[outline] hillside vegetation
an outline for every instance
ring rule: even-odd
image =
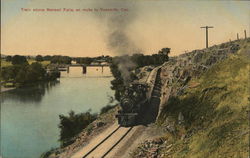
[[[249,89],[249,78],[250,62],[249,58],[250,50],[250,42],[240,42],[241,48],[237,53],[228,55],[228,58],[218,62],[212,66],[204,73],[199,77],[191,79],[188,83],[188,87],[181,95],[171,96],[163,109],[158,121],[159,126],[169,126],[165,136],[165,138],[167,143],[160,151],[164,157],[179,158],[227,158],[232,157],[239,158],[248,157],[249,143],[249,120],[250,116],[249,109],[250,94]]]

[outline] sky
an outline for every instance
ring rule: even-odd
[[[187,51],[191,51],[197,49],[203,49],[205,46],[205,30],[200,28],[202,26],[212,26],[215,28],[209,29],[209,45],[219,44],[227,41],[236,39],[236,34],[239,33],[240,38],[243,38],[245,29],[247,31],[247,35],[250,36],[250,1],[234,1],[226,0],[222,1],[212,0],[182,0],[138,0],[136,1],[124,0],[54,0],[1,0],[1,53],[7,55],[13,55],[17,54],[24,55],[65,55],[74,57],[78,57],[108,55],[119,55],[121,49],[115,49],[112,44],[121,45],[117,42],[124,42],[121,37],[126,37],[126,41],[123,47],[134,47],[128,53],[134,53],[135,47],[137,51],[146,54],[151,54],[156,53],[161,49],[165,47],[171,48],[171,56],[179,55]],[[74,12],[64,11],[63,8],[70,9],[98,9],[98,12],[92,11],[87,12],[85,11]],[[60,12],[51,12],[45,11],[41,12],[33,11],[32,9],[48,9],[62,9]],[[113,37],[114,29],[124,34],[114,41]],[[107,9],[111,9],[115,8],[120,11],[100,11],[100,8]],[[22,11],[22,8],[31,9],[31,11]],[[128,9],[125,11],[120,9]]]

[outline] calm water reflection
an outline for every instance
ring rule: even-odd
[[[12,100],[19,102],[17,101],[24,102],[32,102],[36,103],[37,102],[41,102],[43,97],[47,91],[49,94],[49,92],[52,88],[60,83],[60,81],[52,81],[54,82],[44,83],[40,84],[34,87],[28,88],[22,88],[3,93],[1,99],[1,103],[5,102],[4,101]]]
[[[82,74],[82,69],[78,67],[71,67],[69,73],[65,72],[62,72],[62,76],[59,82],[37,85],[36,87],[19,89],[14,90],[1,94],[1,150],[3,158],[37,158],[45,151],[50,149],[50,148],[59,146],[58,138],[59,134],[58,123],[59,125],[59,114],[66,114],[71,110],[78,112],[83,112],[92,109],[92,112],[99,112],[100,109],[108,103],[108,96],[113,96],[113,92],[110,88],[110,82],[112,79],[110,71],[108,67],[105,67],[102,74],[101,68],[87,68],[87,74]]]

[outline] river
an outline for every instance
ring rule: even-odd
[[[42,153],[46,151],[59,146],[59,130],[58,126],[59,122],[59,114],[63,114],[65,115],[71,110],[75,111],[76,113],[85,112],[90,109],[94,113],[98,113],[102,107],[108,104],[109,100],[109,96],[113,96],[114,92],[110,88],[110,82],[113,78],[108,67],[105,67],[102,74],[102,69],[94,67],[87,68],[87,74],[82,74],[82,68],[78,67],[71,67],[69,73],[63,71],[59,82],[38,85],[34,87],[18,89],[2,93],[1,96],[1,153],[3,158],[39,158]]]

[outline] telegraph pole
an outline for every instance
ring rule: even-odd
[[[208,48],[208,30],[209,28],[213,28],[213,26],[204,26],[199,28],[205,28],[206,30],[206,48]]]
[[[245,39],[247,39],[246,29],[245,31],[244,29]]]
[[[237,40],[239,40],[239,34],[237,32]]]

